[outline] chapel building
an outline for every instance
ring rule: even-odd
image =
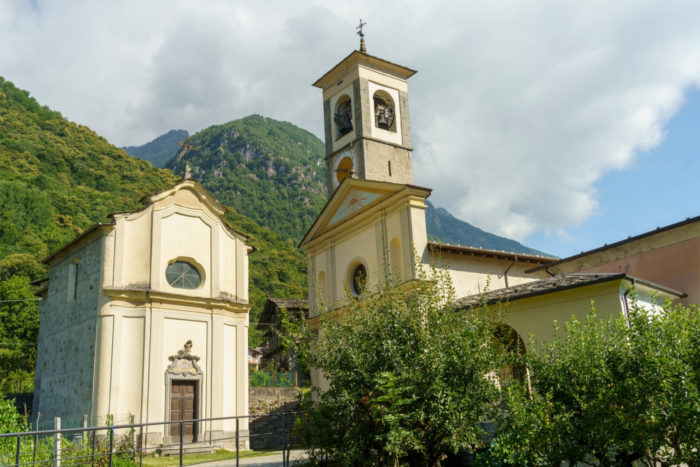
[[[34,413],[40,412],[43,420],[63,417],[63,426],[78,426],[82,413],[89,416],[91,426],[104,425],[109,416],[114,424],[157,422],[248,415],[248,373],[247,354],[249,317],[248,276],[248,255],[254,250],[246,244],[246,236],[230,228],[222,218],[226,209],[196,181],[187,179],[142,201],[144,207],[138,211],[114,213],[110,224],[97,224],[44,260],[51,267],[47,288],[43,289],[35,383]],[[183,436],[186,441],[235,437],[236,422],[232,419],[207,423],[184,423]],[[150,426],[143,434],[148,445],[163,443],[179,436],[179,424]],[[240,431],[247,431],[247,419],[240,419]]]

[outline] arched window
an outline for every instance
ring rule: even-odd
[[[498,327],[495,337],[503,346],[504,350],[514,357],[523,356],[526,352],[525,345],[522,339],[514,329],[507,325],[503,324]],[[527,369],[524,363],[515,359],[514,361],[501,369],[499,376],[500,381],[506,381],[513,378],[521,383],[527,382]]]
[[[374,93],[373,99],[374,103],[374,107],[375,127],[389,131],[396,132],[395,111],[395,105],[392,98],[386,91],[379,90]]]
[[[336,127],[336,140],[347,134],[353,130],[352,115],[352,101],[348,95],[343,95],[337,100],[335,108],[334,120]]]
[[[361,262],[353,267],[350,277],[350,286],[351,292],[357,296],[361,295],[366,289],[368,275],[365,267]]]

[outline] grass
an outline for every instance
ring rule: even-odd
[[[210,454],[187,454],[183,455],[183,465],[189,465],[207,462],[230,459],[235,459],[236,455],[235,451],[218,450]],[[149,456],[143,458],[143,465],[149,467],[158,467],[175,466],[179,465],[179,455],[169,455],[171,456],[153,457]],[[273,455],[280,451],[239,451],[239,459],[250,457],[259,457]]]

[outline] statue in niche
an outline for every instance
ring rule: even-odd
[[[337,110],[334,116],[334,121],[337,127],[337,139],[352,131],[353,130],[352,117],[352,108],[350,99],[348,98],[338,103]]]
[[[382,97],[375,95],[374,98],[375,120],[375,126],[385,130],[392,130],[395,116],[393,106],[389,105]]]

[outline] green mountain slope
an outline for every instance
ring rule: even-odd
[[[426,220],[428,235],[430,240],[459,245],[477,247],[519,253],[549,256],[545,253],[526,246],[516,241],[487,232],[476,227],[455,217],[443,208],[437,208],[431,203],[427,201]]]
[[[40,262],[46,255],[69,241],[97,221],[110,222],[106,217],[111,212],[141,208],[139,201],[144,195],[156,192],[180,180],[169,170],[153,168],[150,163],[130,156],[87,128],[68,121],[59,114],[39,104],[25,92],[0,77],[0,300],[32,298],[28,281],[45,276],[47,270]],[[249,235],[249,243],[259,250],[250,257],[250,294],[253,307],[251,322],[255,322],[267,295],[303,298],[306,293],[306,265],[303,255],[291,242],[232,209],[225,218],[236,229]],[[38,316],[29,302],[22,306],[33,319],[28,330],[21,326],[16,329],[2,325],[19,312],[0,302],[0,343],[16,343],[18,350],[33,343]],[[18,362],[17,354],[0,346],[0,393],[7,375],[12,374],[6,365]],[[33,365],[26,363],[21,371],[30,371]],[[251,332],[253,343],[257,337]],[[32,382],[29,376],[22,380]]]
[[[132,156],[140,158],[151,162],[153,166],[163,168],[167,162],[175,156],[180,149],[178,143],[182,142],[190,134],[185,130],[170,130],[170,131],[141,146],[131,146],[123,147],[126,153]]]
[[[194,148],[187,156],[193,177],[199,181],[223,203],[232,206],[240,212],[295,243],[299,241],[326,202],[324,151],[323,143],[314,135],[291,124],[255,115],[210,127],[191,136],[190,142]],[[165,166],[179,174],[183,174],[183,152]]]

